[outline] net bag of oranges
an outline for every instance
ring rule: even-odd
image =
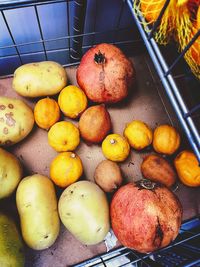
[[[134,1],[133,7],[134,11],[137,15],[142,15],[144,19],[141,23],[143,24],[145,30],[148,32],[150,31],[153,25],[157,20],[162,10],[165,6],[164,12],[159,22],[159,24],[154,34],[155,41],[162,45],[166,45],[169,41],[174,40],[177,42],[178,46],[180,52],[183,51],[192,39],[200,30],[200,0],[172,0],[168,1],[164,0],[140,0],[138,1]],[[184,55],[186,61],[190,67],[194,75],[200,79],[200,35],[192,44]]]

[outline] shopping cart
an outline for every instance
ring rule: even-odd
[[[174,47],[171,54],[169,47],[161,47],[157,45],[153,37],[153,33],[156,29],[156,23],[151,32],[146,33],[141,23],[143,17],[133,12],[133,2],[129,0],[111,0],[107,1],[89,0],[43,0],[39,1],[33,0],[26,0],[16,1],[0,1],[0,36],[0,75],[2,79],[12,77],[14,70],[21,65],[29,62],[47,60],[54,60],[66,67],[76,66],[80,61],[82,55],[92,46],[98,43],[105,42],[116,44],[129,56],[135,56],[146,53],[146,47],[152,62],[147,61],[145,72],[149,68],[146,76],[155,78],[154,83],[158,88],[158,94],[161,94],[161,100],[165,101],[164,106],[166,113],[171,109],[172,117],[175,112],[185,134],[192,148],[200,161],[200,120],[199,111],[200,103],[199,82],[194,76],[182,57],[194,40],[188,45],[183,53],[179,54]],[[180,234],[174,242],[168,247],[151,254],[143,255],[123,247],[101,254],[74,266],[171,266],[200,266],[200,218],[196,217],[183,223]],[[156,73],[151,67],[153,61]],[[26,266],[31,267],[31,259]],[[163,92],[160,87],[160,82],[162,84]],[[144,61],[138,60],[140,65]],[[168,96],[167,100],[162,94]],[[22,33],[23,26],[26,30]],[[149,87],[149,95],[152,92]],[[28,18],[23,21],[24,16]],[[167,103],[169,98],[171,104]],[[169,1],[166,1],[166,7]],[[112,17],[110,14],[112,9]]]

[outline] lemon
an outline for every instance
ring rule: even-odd
[[[87,107],[87,98],[84,92],[79,88],[73,85],[72,85],[65,87],[60,93],[58,99],[58,103],[62,112],[63,112],[65,116],[72,118],[77,118]]]
[[[73,123],[65,121],[62,121],[55,123],[50,129],[48,133],[48,142],[50,146],[54,148],[57,152],[70,151],[72,151],[76,149],[80,142],[80,134],[78,129]]]
[[[130,151],[130,147],[129,144],[126,139],[122,136],[118,134],[111,134],[107,136],[102,143],[102,151],[105,157],[110,160],[120,162],[125,160],[128,156]]]
[[[44,129],[48,130],[49,128],[59,120],[60,116],[60,110],[57,102],[53,99],[47,97],[47,98],[40,99],[36,104],[34,108],[34,116],[36,124],[41,128]]]
[[[131,147],[132,147],[137,150],[139,150],[143,149],[151,144],[153,139],[153,134],[152,130],[148,127],[148,125],[143,122],[138,120],[134,120],[126,125],[124,132],[124,135],[127,139]]]
[[[58,154],[53,160],[50,165],[50,176],[54,183],[59,186],[64,188],[73,183],[77,181],[81,176],[83,172],[83,167],[82,162],[78,155],[73,152],[63,152],[59,154]]]

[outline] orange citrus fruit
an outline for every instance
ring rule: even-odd
[[[48,141],[49,145],[53,148],[58,152],[71,151],[75,150],[78,145],[79,145],[80,141],[80,135],[79,130],[73,123],[65,121],[61,121],[56,123],[50,128],[50,129],[48,133]]]
[[[143,122],[138,120],[134,120],[126,125],[124,132],[124,135],[127,139],[131,147],[132,147],[137,150],[139,150],[143,149],[148,146],[152,143],[153,136],[153,132],[152,131],[147,124]]]
[[[102,145],[102,151],[105,157],[110,160],[112,161],[121,162],[125,160],[129,155],[130,151],[130,146],[126,138],[122,136],[119,134],[110,134],[103,140]]]
[[[59,186],[64,188],[73,183],[77,181],[81,176],[83,172],[83,167],[82,162],[79,156],[73,152],[62,152],[55,157],[51,163],[50,168],[50,176],[54,183]]]
[[[156,152],[164,154],[171,155],[176,152],[180,145],[181,140],[178,132],[173,126],[167,125],[159,125],[155,130],[153,136],[153,147]]]
[[[34,110],[34,116],[36,124],[41,128],[47,130],[59,120],[60,116],[60,110],[58,104],[54,99],[48,98],[42,98],[44,99],[40,99],[36,104]]]
[[[79,116],[87,107],[87,98],[85,94],[81,89],[76,86],[72,85],[70,85],[66,87],[60,92],[58,99],[58,103],[63,114],[68,117],[73,119],[79,117]]]

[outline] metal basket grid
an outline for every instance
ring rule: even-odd
[[[12,75],[15,68],[25,63],[24,56],[30,56],[39,54],[43,54],[43,60],[49,60],[49,52],[64,52],[66,55],[65,62],[61,62],[63,66],[71,66],[79,63],[83,53],[100,41],[95,41],[95,36],[113,35],[110,42],[127,49],[127,53],[130,55],[141,50],[142,45],[141,36],[144,42],[167,94],[189,141],[200,162],[200,140],[199,129],[200,125],[199,121],[200,117],[199,113],[200,103],[199,83],[193,76],[186,64],[182,60],[185,53],[200,34],[200,30],[197,34],[191,41],[181,54],[174,54],[169,65],[166,61],[165,49],[158,46],[153,38],[153,33],[158,25],[158,22],[164,11],[163,9],[156,23],[150,32],[146,33],[141,23],[144,18],[138,14],[135,14],[132,8],[134,2],[130,0],[121,0],[121,5],[116,25],[113,29],[104,31],[95,31],[85,32],[83,27],[85,19],[85,13],[87,1],[81,0],[29,0],[15,1],[1,1],[0,6],[0,12],[13,44],[3,45],[0,46],[0,52],[9,49],[14,49],[15,53],[11,55],[0,54],[0,66],[4,66],[5,61],[13,57],[17,58],[17,65],[12,65],[8,66],[10,72],[4,72],[0,73],[1,79]],[[178,238],[169,246],[151,254],[142,255],[124,247],[121,247],[107,253],[100,255],[75,266],[79,267],[106,266],[165,266],[200,266],[200,218],[198,217],[183,223]],[[15,40],[13,33],[5,14],[6,10],[14,10],[20,8],[28,8],[33,7],[40,35],[40,40],[20,43]],[[66,3],[67,20],[66,24],[68,35],[60,37],[44,38],[40,17],[38,10],[39,6],[55,4]],[[188,96],[183,96],[181,92],[181,84],[179,84],[179,79],[184,79],[187,87],[187,81],[193,86],[192,90],[196,103],[191,107],[186,104]],[[128,7],[134,19],[140,34],[134,29],[134,25],[128,28],[120,28],[120,22],[122,18],[123,10]],[[63,40],[67,41],[67,47],[63,48],[47,49],[47,44],[53,42],[58,42]],[[20,48],[38,44],[41,45],[39,50],[33,52],[23,53]],[[131,39],[129,36],[121,41],[117,38],[119,33],[124,31],[134,33]],[[75,11],[73,21],[70,20],[70,3],[75,4]],[[112,263],[121,258],[126,259],[125,263],[119,265]],[[176,74],[175,70],[181,66],[183,72]],[[89,38],[91,41],[84,45],[83,38]],[[167,0],[164,9],[170,1]]]
[[[145,254],[141,254],[139,253],[124,247],[121,247],[107,253],[106,253],[72,266],[77,267],[111,267],[109,266],[118,267],[163,267],[161,266],[170,267],[186,267],[193,266],[197,267],[200,266],[200,217],[196,217],[184,222],[181,227],[180,232],[176,240],[172,242],[169,246],[159,250],[153,253]]]

